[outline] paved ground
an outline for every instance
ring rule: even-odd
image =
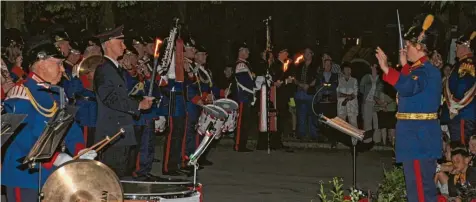
[[[293,153],[276,151],[268,155],[266,151],[257,151],[249,153],[239,153],[231,151],[231,147],[221,145],[211,152],[210,158],[215,164],[200,171],[199,181],[204,185],[205,202],[224,202],[245,201],[249,202],[284,201],[300,202],[317,201],[317,195],[320,181],[328,182],[335,176],[343,178],[347,188],[352,185],[352,157],[349,150],[309,149],[305,150],[297,150]],[[379,181],[381,180],[384,166],[388,168],[391,167],[391,151],[369,151],[359,155],[357,162],[357,180],[359,188],[376,190]],[[154,168],[154,173],[160,174],[160,167],[157,163]],[[158,151],[162,150],[158,147]]]

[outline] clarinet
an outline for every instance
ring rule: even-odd
[[[154,70],[150,79],[150,84],[151,84],[149,89],[148,96],[152,96],[153,88],[156,75],[158,73],[163,76],[167,71],[172,59],[173,53],[174,44],[178,28],[178,23],[179,19],[175,17],[174,21],[174,25],[171,30],[167,41],[167,46],[165,50],[165,52],[160,65],[157,65],[158,54],[154,54]],[[158,52],[158,50],[155,51]]]

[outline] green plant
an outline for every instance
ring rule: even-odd
[[[332,181],[329,181],[329,183],[332,187],[332,188],[329,195],[324,187],[324,184],[321,180],[320,185],[320,190],[318,195],[321,201],[322,202],[342,202],[347,200],[344,200],[344,190],[342,189],[343,185],[343,181],[341,178],[335,177],[334,177]]]
[[[379,186],[378,192],[377,199],[378,202],[405,202],[406,200],[406,187],[403,170],[401,168],[395,167],[393,169],[389,170],[384,170],[384,178],[382,182]]]

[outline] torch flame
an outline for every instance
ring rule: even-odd
[[[158,58],[159,56],[159,49],[160,45],[162,42],[158,37],[156,40],[154,54],[154,58]]]
[[[303,59],[303,55],[300,55],[300,56],[296,58],[295,63],[295,64],[299,64]]]
[[[291,61],[287,60],[286,61],[284,64],[283,68],[283,72],[286,72],[288,68],[289,62]]]

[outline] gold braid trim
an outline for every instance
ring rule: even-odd
[[[42,107],[36,100],[32,95],[28,88],[26,86],[25,89],[26,93],[29,98],[30,102],[35,109],[42,115],[46,117],[53,117],[54,115],[58,109],[57,105],[55,101],[53,101],[53,106],[49,109]]]

